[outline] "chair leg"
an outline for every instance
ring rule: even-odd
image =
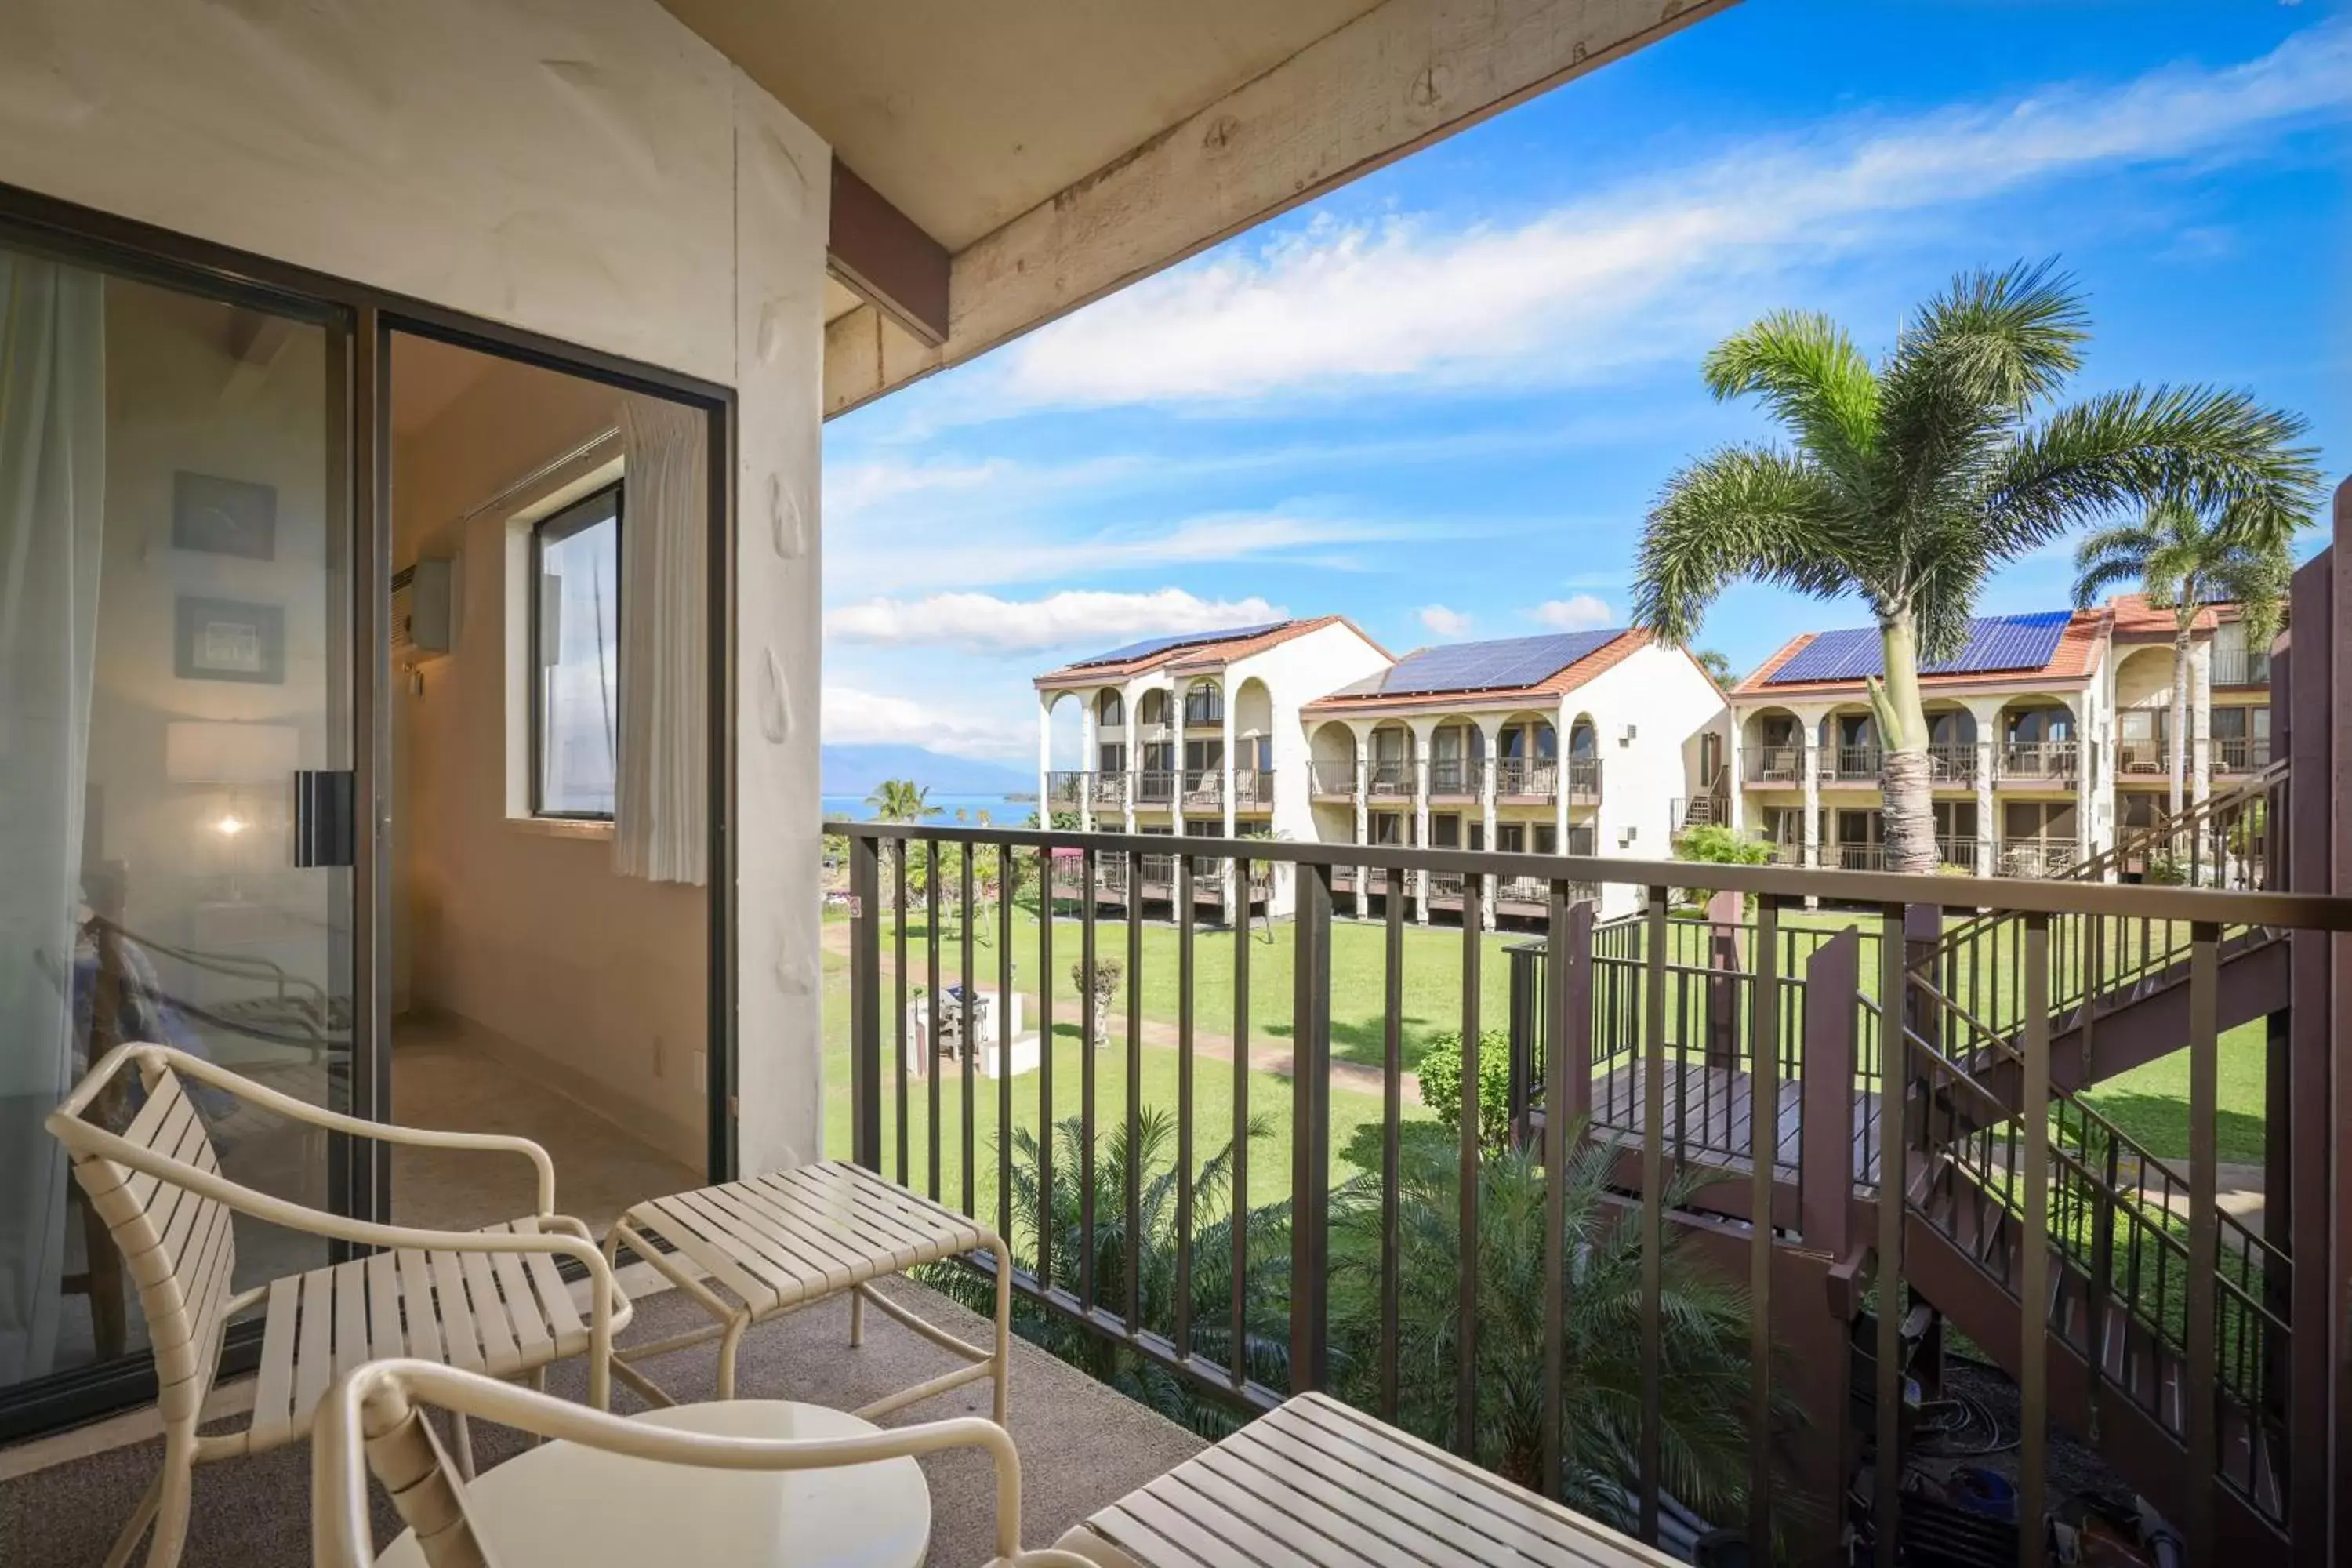
[[[192,1504],[193,1454],[190,1448],[177,1447],[167,1439],[164,1468],[160,1475],[153,1530],[146,1557],[146,1568],[176,1568],[184,1550]]]
[[[862,1346],[864,1335],[864,1321],[865,1287],[853,1287],[851,1293],[849,1345],[854,1348]]]
[[[1010,1321],[1013,1274],[1013,1265],[1008,1247],[1000,1240],[994,1244],[996,1291],[992,1377],[993,1390],[992,1418],[1000,1427],[1006,1422],[1008,1399]]]
[[[164,1459],[104,1561],[104,1568],[125,1568],[156,1513],[163,1490],[165,1472],[173,1461],[168,1448]]]
[[[738,1352],[742,1337],[750,1323],[750,1314],[746,1311],[739,1311],[731,1315],[721,1338],[718,1363],[718,1398],[731,1401],[735,1396]]]
[[[470,1483],[476,1477],[474,1456],[470,1436],[470,1426],[467,1415],[452,1411],[452,1457],[457,1468],[461,1480]]]

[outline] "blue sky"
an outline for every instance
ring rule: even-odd
[[[1137,637],[1336,611],[1397,652],[1437,641],[1623,623],[1643,512],[1677,466],[1715,446],[1770,434],[1755,408],[1713,403],[1696,373],[1706,346],[1769,309],[1827,310],[1873,355],[1890,343],[1906,310],[1963,268],[2057,256],[2085,289],[2096,330],[2075,394],[2133,382],[2219,382],[2305,415],[2330,476],[2352,472],[2352,292],[2338,277],[2352,241],[2345,134],[2352,117],[2352,9],[2324,4],[1836,4],[1751,0],[1008,346],[829,424],[825,440],[826,739],[904,740],[1019,763],[1036,755],[1033,673]],[[1745,670],[1799,629],[1858,624],[1858,608],[1742,586],[1717,602],[1703,638]],[[2066,601],[2066,550],[2019,562],[1988,589],[1985,612],[2055,608]]]

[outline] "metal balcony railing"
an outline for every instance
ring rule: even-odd
[[[1317,797],[1352,797],[1356,791],[1359,774],[1358,764],[1351,760],[1347,762],[1316,761],[1309,764],[1309,776],[1312,792]]]
[[[2070,839],[2034,838],[2004,840],[2000,845],[1995,863],[1996,874],[2004,877],[2036,879],[2063,879],[2082,854],[2079,842]]]
[[[1223,802],[1223,773],[1221,768],[1186,770],[1181,776],[1182,803],[1187,810],[1193,810],[1221,807]]]
[[[1482,795],[1486,767],[1483,760],[1451,757],[1433,760],[1430,765],[1430,791],[1433,797],[1461,798],[1478,798]]]
[[[1045,800],[1049,805],[1075,806],[1087,796],[1089,780],[1094,776],[1085,772],[1049,772],[1046,780]]]
[[[2168,777],[2170,764],[2170,747],[2163,739],[2135,739],[2118,742],[2116,752],[2116,770],[2119,775],[2139,777]]]
[[[1567,763],[1567,777],[1570,801],[1580,804],[1596,804],[1601,799],[1602,761],[1594,757],[1572,757]]]
[[[1366,777],[1366,793],[1371,796],[1411,797],[1415,787],[1415,766],[1410,760],[1376,760],[1370,764]]]
[[[1129,786],[1129,776],[1124,773],[1106,773],[1094,775],[1091,794],[1092,805],[1097,809],[1124,809]]]
[[[2271,741],[2266,737],[2232,736],[2217,738],[2212,741],[2210,754],[2211,771],[2220,773],[2250,773],[2259,772],[2270,764],[2272,754]]]
[[[1939,837],[1937,840],[1938,858],[1941,864],[1973,872],[1979,868],[1979,840],[1973,837]]]
[[[1832,748],[1823,748],[1823,778],[1848,783],[1876,783],[1883,774],[1883,759],[1878,746],[1841,744]]]
[[[1275,772],[1269,769],[1247,769],[1236,772],[1233,776],[1234,804],[1237,809],[1246,810],[1270,809],[1274,803]]]
[[[1768,745],[1751,749],[1747,755],[1746,782],[1758,784],[1801,785],[1803,780],[1804,748],[1797,745]]]
[[[1147,770],[1136,775],[1135,792],[1138,804],[1164,805],[1172,803],[1177,794],[1178,773],[1166,770]]]
[[[1659,1517],[1676,1416],[1664,1375],[1628,1374],[1612,1443],[1585,1450],[1566,1429],[1580,1354],[1636,1364],[1671,1327],[1661,1287],[1626,1286],[1622,1342],[1518,1362],[1483,1303],[1496,1276],[1464,1270],[1454,1289],[1403,1291],[1381,1258],[1445,1258],[1453,1234],[1528,1247],[1526,1344],[1569,1345],[1590,1232],[1547,1204],[1587,1203],[1635,1254],[1711,1214],[1779,1216],[1627,1262],[1774,1280],[1787,1243],[1819,1259],[1876,1255],[1872,1287],[1885,1302],[1924,1286],[1923,1208],[1953,1166],[2001,1205],[2011,1331],[2020,1307],[2079,1349],[2084,1318],[2058,1269],[2121,1282],[2142,1257],[2162,1272],[2125,1303],[2187,1374],[2158,1387],[2189,1563],[2220,1562],[2213,1487],[2285,1538],[2301,1514],[2247,1479],[2246,1439],[2267,1446],[2265,1476],[2310,1474],[2300,1423],[2273,1419],[2269,1390],[2295,1411],[2335,1373],[2333,1297],[2284,1288],[2283,1259],[2232,1236],[2216,1204],[2219,1109],[2192,1103],[2188,1179],[2139,1195],[2078,1118],[2052,1125],[2060,1015],[2008,1032],[1997,1078],[1977,1076],[1987,1053],[1935,1010],[1971,978],[1991,997],[2062,997],[2074,973],[2109,975],[2117,931],[2168,931],[2162,967],[2117,978],[2184,987],[2163,1031],[2205,1073],[2219,1060],[2230,931],[2352,932],[2352,899],[2080,881],[2036,884],[1688,862],[1592,862],[1645,912],[1601,923],[1553,857],[1248,839],[1187,839],[856,822],[824,825],[848,842],[850,910],[845,988],[846,1157],[987,1223],[1004,1238],[1020,1307],[1215,1407],[1262,1410],[1305,1388],[1353,1390],[1373,1415],[1477,1430],[1525,1400],[1529,1479],[1558,1496],[1572,1458],[1599,1452],[1631,1518]],[[1297,911],[1219,940],[1101,911],[1086,879],[1039,883],[1066,861],[1121,866],[1134,853],[1164,877],[1180,855],[1283,870]],[[1333,920],[1333,873],[1362,866],[1376,879],[1424,875],[1543,894],[1545,940],[1503,952],[1469,920],[1444,956]],[[1823,1330],[1822,1291],[1775,1287],[1756,1296],[1723,1407],[1707,1417],[1738,1421],[1811,1390],[1797,1356],[1849,1353],[1844,1319]],[[1406,1137],[1419,1115],[1402,1077],[1438,1029],[1461,1031],[1465,1080],[1479,1084],[1487,1029],[1505,1031],[1513,1162],[1467,1117],[1458,1142]],[[1791,1555],[1835,1557],[1848,1475],[1793,1472],[1775,1420],[1750,1433],[1748,1538],[1812,1531]],[[1013,1011],[1049,1046],[1027,1070],[992,1081],[910,1061],[924,1008],[936,1041],[950,985],[1026,998],[991,1011],[1010,1061]],[[1840,1378],[1820,1436],[1907,1461],[1902,1313],[1885,1311],[1853,1398]],[[1940,968],[1882,998],[1883,958],[1911,940],[1906,906],[2035,918],[2026,941],[1983,941],[1947,981]],[[2061,1357],[2030,1354],[2011,1367],[2027,1438],[2015,1457],[2021,1509],[2037,1519],[2051,1487],[2042,1435],[2068,1393]],[[1757,912],[1733,930],[1670,915],[1678,889],[1744,893]],[[1892,1485],[1874,1491],[1873,1529],[1899,1541],[1918,1498]],[[1586,1140],[1625,1142],[1580,1187],[1543,1184],[1575,1166]],[[1166,1147],[1121,1166],[1146,1114],[1168,1124]],[[1837,924],[1797,917],[1807,900],[1864,912]],[[1219,1183],[1185,1184],[1186,1160],[1218,1163]],[[2321,1561],[2309,1537],[2280,1546],[2279,1562]],[[1269,1042],[1286,1058],[1279,1082],[1256,1069]],[[1508,965],[1507,1005],[1489,1000],[1496,964]]]
[[[1840,842],[1824,847],[1824,863],[1837,869],[1851,870],[1878,870],[1884,867],[1884,846],[1877,842]]]
[[[1979,746],[1972,742],[1931,744],[1927,749],[1931,782],[1937,784],[1973,785],[1978,780],[1980,765]]]
[[[2000,747],[1999,761],[2000,776],[2004,779],[2026,781],[2049,779],[2071,782],[2079,775],[2080,752],[2077,742],[2067,741],[2011,742]]]
[[[1500,797],[1519,800],[1549,800],[1555,797],[1559,784],[1559,765],[1556,761],[1507,758],[1495,761],[1496,795]]]

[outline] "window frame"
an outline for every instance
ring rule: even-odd
[[[549,810],[545,801],[544,758],[548,673],[552,667],[543,662],[542,623],[545,576],[542,554],[550,542],[560,543],[604,521],[599,503],[610,497],[614,539],[614,605],[616,633],[613,657],[614,705],[617,717],[625,677],[618,632],[625,615],[623,554],[626,504],[625,477],[584,493],[530,524],[527,555],[527,638],[530,673],[527,721],[527,805],[530,819],[558,822],[612,823],[616,812]],[[614,773],[616,805],[619,767],[616,719]]]

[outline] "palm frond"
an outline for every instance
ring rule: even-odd
[[[1731,447],[1696,461],[1675,475],[1648,515],[1636,574],[1634,619],[1670,643],[1682,644],[1696,637],[1706,606],[1731,581],[1759,577],[1818,597],[1832,596],[1852,587],[1853,576],[1841,537],[1839,500],[1821,471],[1798,457],[1757,447]]]
[[[1878,439],[1879,386],[1869,363],[1837,323],[1815,312],[1775,311],[1720,343],[1706,357],[1702,374],[1717,400],[1759,395],[1807,456],[1850,488],[1864,488]]]

